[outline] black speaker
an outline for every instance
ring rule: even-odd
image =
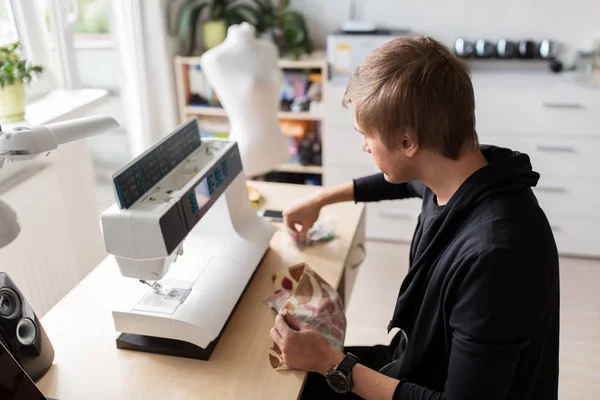
[[[54,350],[41,324],[30,305],[14,283],[6,273],[0,271],[0,340],[33,381],[37,381],[46,373],[51,366],[54,358]]]

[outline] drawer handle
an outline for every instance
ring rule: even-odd
[[[366,257],[366,249],[364,244],[363,243],[359,243],[355,248],[360,250],[361,252],[361,256],[360,261],[357,262],[351,265],[350,268],[351,269],[353,270],[356,269],[362,264]]]
[[[580,103],[559,103],[547,102],[543,102],[543,107],[547,108],[564,109],[583,109],[584,105]]]
[[[381,217],[397,219],[401,219],[406,220],[411,219],[411,215],[410,214],[405,212],[389,211],[379,211],[378,213]]]
[[[555,186],[538,186],[536,189],[539,191],[549,192],[558,193],[566,193],[567,191],[567,189],[563,187]]]
[[[571,146],[565,145],[543,145],[537,144],[537,149],[541,151],[554,152],[575,152],[575,148]]]

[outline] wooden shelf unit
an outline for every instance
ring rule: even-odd
[[[314,174],[321,175],[323,170],[321,166],[295,164],[291,163],[283,164],[276,168],[276,172],[302,173],[307,174]]]
[[[200,117],[204,116],[221,117],[228,117],[224,109],[219,107],[201,106],[193,106],[185,106],[186,119],[190,116],[195,116]],[[279,119],[294,120],[321,121],[323,118],[321,113],[307,112],[285,112],[283,111],[278,113]]]
[[[219,107],[192,105],[187,104],[190,93],[189,89],[188,64],[199,64],[201,57],[186,57],[176,56],[174,60],[175,68],[176,94],[180,120],[182,122],[195,115],[202,122],[203,118],[215,120],[221,118],[227,120],[227,115],[224,109]],[[299,60],[280,59],[278,64],[281,69],[297,69],[301,70],[310,69],[320,69],[323,77],[323,93],[325,84],[328,79],[328,67],[325,50],[317,50],[311,54],[302,56]],[[286,163],[277,168],[272,172],[281,172],[320,175],[322,175],[323,167],[310,165],[305,166],[300,164]],[[283,120],[291,120],[318,121],[322,123],[324,116],[322,112],[296,112],[282,111],[278,113],[278,117]],[[324,108],[322,103],[321,109]],[[322,131],[323,125],[320,126]]]

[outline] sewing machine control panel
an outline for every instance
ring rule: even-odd
[[[189,156],[201,147],[201,139],[197,121],[191,120],[128,165],[114,176],[113,180],[118,202],[121,208],[129,208],[139,200],[164,178],[176,168]]]
[[[236,142],[222,139],[209,139],[201,140],[197,119],[192,118],[143,154],[125,166],[113,176],[114,189],[116,202],[119,208],[135,218],[158,218],[158,223],[168,254],[176,248],[242,171],[242,165],[239,150]]]

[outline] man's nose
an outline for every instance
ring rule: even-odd
[[[363,151],[370,154],[371,152],[370,148],[369,147],[368,143],[365,138],[364,140],[363,138],[362,149]]]

